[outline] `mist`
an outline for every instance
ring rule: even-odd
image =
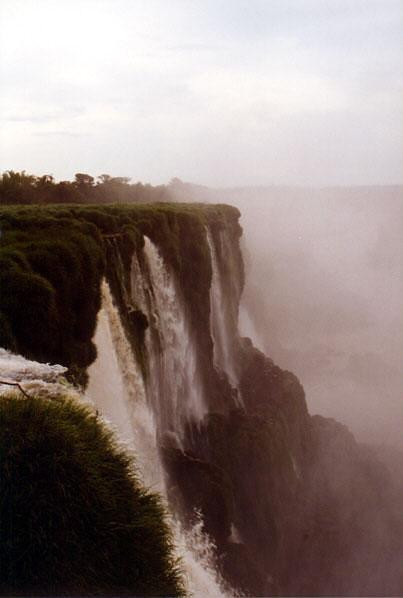
[[[310,413],[333,418],[348,426],[359,442],[403,448],[402,430],[403,416],[401,356],[403,325],[403,315],[401,307],[403,292],[403,239],[403,189],[399,187],[371,187],[314,189],[277,187],[210,190],[201,187],[173,185],[176,195],[230,203],[240,208],[243,230],[243,251],[246,268],[246,278],[240,313],[240,330],[279,365],[297,374],[303,384]]]

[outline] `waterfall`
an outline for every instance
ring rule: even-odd
[[[238,391],[239,381],[239,375],[236,356],[236,335],[237,309],[241,291],[238,281],[239,277],[233,272],[235,258],[230,244],[224,232],[220,231],[217,236],[219,246],[218,250],[210,230],[207,227],[206,232],[210,252],[212,268],[212,280],[210,290],[210,328],[213,341],[214,359],[214,366],[226,374],[232,387]],[[225,276],[220,267],[220,261],[217,254],[219,250],[223,263],[225,261],[229,276]],[[240,401],[239,391],[238,400]],[[229,282],[229,286],[225,283]]]
[[[158,421],[158,428],[161,433],[169,431],[180,435],[187,420],[200,421],[207,411],[202,378],[199,370],[197,353],[181,298],[173,276],[165,264],[158,250],[148,237],[144,237],[145,242],[143,256],[146,271],[142,271],[137,257],[133,257],[131,278],[132,288],[132,299],[148,317],[149,324],[145,339],[147,354],[148,375],[147,380],[147,391]]]
[[[118,311],[113,302],[109,286],[103,281],[102,290],[102,307],[99,314],[94,341],[97,347],[98,357],[88,370],[89,382],[86,393],[100,412],[115,428],[120,438],[134,455],[140,477],[144,485],[154,491],[158,491],[167,505],[167,492],[163,467],[158,448],[157,419],[154,413],[155,404],[148,402],[147,391],[142,378],[141,370],[136,362],[122,325]],[[188,594],[197,597],[217,597],[226,595],[224,584],[214,566],[214,548],[201,529],[201,522],[195,524],[192,529],[184,531],[176,515],[171,513],[169,523],[172,530],[177,554],[181,558]],[[168,288],[167,293],[171,299],[172,288]],[[156,288],[154,292],[159,293],[161,289]],[[165,350],[175,349],[175,345]],[[151,253],[154,260],[155,253]],[[157,276],[155,270],[152,275]]]
[[[4,348],[0,348],[0,375],[2,383],[0,381],[0,395],[10,392],[13,388],[18,389],[17,384],[20,385],[20,389],[29,395],[35,395],[36,397],[47,398],[59,394],[74,396],[78,398],[79,394],[71,385],[70,386],[62,375],[67,371],[66,367],[59,365],[52,365],[29,360],[19,355],[14,354]]]
[[[153,414],[147,404],[145,387],[141,371],[134,358],[129,344],[126,338],[117,308],[113,303],[109,285],[103,280],[102,287],[102,305],[98,317],[94,341],[97,347],[97,360],[88,368],[89,381],[85,395],[94,403],[102,415],[115,429],[120,439],[132,453],[135,447],[136,464],[146,486],[158,491],[162,490],[161,481],[163,477],[157,449],[156,428]]]
[[[88,368],[89,382],[84,397],[62,377],[68,368],[58,365],[51,365],[30,360],[0,348],[0,364],[1,380],[13,384],[18,383],[28,395],[51,398],[58,394],[67,395],[80,401],[90,402],[98,411],[107,425],[113,428],[117,437],[126,450],[134,456],[138,474],[144,486],[155,492],[159,492],[168,510],[167,492],[164,470],[158,448],[156,419],[147,398],[146,390],[140,368],[136,362],[122,326],[118,310],[114,304],[108,284],[102,281],[102,306],[99,312],[94,340],[97,347],[97,360]],[[188,596],[218,598],[227,596],[224,583],[214,566],[214,547],[202,530],[202,521],[197,522],[191,529],[184,530],[178,518],[171,512],[168,522],[173,534],[176,554],[181,560],[186,589]],[[0,396],[14,390],[10,384],[0,384]]]

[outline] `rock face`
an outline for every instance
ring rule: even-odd
[[[215,540],[223,573],[231,583],[249,595],[354,595],[373,596],[381,594],[398,595],[402,593],[402,542],[403,534],[401,502],[396,485],[383,464],[371,453],[357,444],[346,427],[332,420],[318,416],[310,417],[307,412],[302,388],[294,376],[281,370],[244,340],[242,344],[243,368],[241,378],[245,407],[206,416],[197,434],[193,433],[189,443],[192,447],[192,458],[201,470],[210,466],[220,470],[219,484],[226,488],[227,502],[221,502],[221,512],[216,511],[216,526],[209,512],[210,508],[217,509],[221,490],[215,493],[216,501],[200,474],[199,483],[193,483],[188,471],[174,478],[189,513],[193,505],[198,505],[205,519],[206,529]],[[197,499],[186,491],[189,483],[196,492]],[[237,531],[237,542],[232,541],[234,527]]]
[[[172,508],[181,515],[185,525],[201,516],[205,531],[215,543],[217,565],[228,583],[247,595],[399,595],[403,593],[403,533],[401,491],[373,451],[358,445],[346,427],[332,420],[308,414],[303,387],[292,373],[282,370],[237,332],[238,307],[243,285],[243,264],[239,246],[240,231],[238,211],[228,206],[157,206],[63,209],[63,222],[72,217],[82,238],[89,234],[98,260],[92,271],[94,303],[86,302],[87,333],[93,331],[99,303],[97,285],[105,274],[134,354],[140,364],[158,425],[158,437],[167,475],[168,492]],[[8,277],[16,271],[39,277],[55,306],[61,305],[60,291],[67,283],[48,276],[42,260],[37,272],[34,259],[25,265],[24,257],[30,250],[28,235],[39,235],[40,218],[30,218],[28,224],[14,213],[5,217],[8,230],[14,226],[21,229],[7,250]],[[35,341],[18,337],[23,333],[13,325],[14,314],[6,300],[1,318],[7,342],[35,357]],[[86,367],[92,339],[88,333],[79,340],[86,350],[85,359],[76,355],[77,329],[69,345],[71,350],[63,365]],[[43,216],[51,233],[59,217],[57,210]],[[65,308],[73,312],[77,294],[72,291],[64,300]],[[69,338],[64,329],[66,323],[56,318],[61,338]],[[76,259],[85,256],[85,241],[82,250]],[[182,354],[185,364],[176,358]]]
[[[233,364],[217,363],[214,344],[218,341],[206,314],[196,325],[204,347],[209,347],[208,330],[213,340],[213,372],[210,358],[206,363],[209,379],[209,411],[196,426],[189,426],[184,441],[184,450],[164,447],[173,500],[187,520],[191,520],[196,509],[202,515],[205,529],[216,543],[218,563],[223,574],[232,585],[249,595],[375,595],[380,593],[397,594],[402,591],[402,518],[393,482],[383,464],[356,443],[351,433],[341,424],[325,418],[309,415],[302,386],[293,374],[281,369],[254,347],[249,339],[239,338],[236,326],[236,317],[243,280],[243,265],[234,266],[234,256],[241,256],[231,246],[238,246],[238,230],[223,226],[219,233],[227,242],[217,241],[221,249],[215,254],[222,286],[221,293],[226,296],[224,324],[232,344]],[[214,262],[212,258],[212,280],[214,285]]]

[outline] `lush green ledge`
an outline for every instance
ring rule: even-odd
[[[95,358],[96,350],[91,340],[95,330],[97,313],[100,306],[100,282],[103,275],[107,276],[124,318],[128,317],[126,306],[130,279],[130,264],[133,253],[142,247],[144,234],[157,244],[167,261],[175,271],[195,328],[205,319],[211,274],[211,268],[205,231],[206,223],[214,229],[230,225],[240,234],[238,210],[226,205],[162,204],[151,204],[88,206],[8,206],[0,208],[0,345],[26,357],[67,366],[72,376],[81,382],[85,376],[85,370]],[[131,336],[142,333],[141,320],[136,328],[132,322],[127,327]],[[139,338],[132,338],[133,345],[139,351]]]
[[[63,396],[53,400],[11,395],[0,400],[0,477],[1,481],[0,512],[0,595],[184,595],[181,576],[172,548],[172,541],[159,498],[143,489],[136,477],[133,463],[118,447],[112,435],[89,409]],[[62,364],[69,368],[69,376],[76,382],[85,384],[87,367],[96,358],[96,348],[92,342],[101,301],[100,289],[103,276],[107,278],[133,349],[142,357],[142,342],[146,324],[130,292],[131,258],[135,252],[140,258],[145,234],[155,243],[176,275],[200,349],[211,379],[212,345],[205,323],[209,318],[210,256],[206,236],[207,224],[212,232],[231,226],[237,240],[241,233],[238,210],[227,206],[172,204],[135,205],[126,206],[9,206],[0,208],[0,346],[34,360]]]
[[[1,488],[0,527],[1,531],[0,554],[0,594],[8,596],[35,595],[55,596],[66,595],[172,596],[183,595],[180,569],[172,551],[172,537],[164,519],[164,510],[158,496],[145,490],[137,479],[132,461],[118,446],[111,432],[89,408],[69,398],[56,396],[51,399],[25,398],[11,394],[0,399],[0,470]]]

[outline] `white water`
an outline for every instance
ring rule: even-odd
[[[227,324],[225,317],[228,312],[227,308],[228,296],[225,290],[219,269],[216,249],[213,239],[209,230],[207,228],[207,239],[210,251],[212,268],[212,280],[210,290],[210,322],[211,334],[213,339],[214,355],[214,365],[222,371],[227,374],[230,384],[237,389],[239,381],[233,351],[234,344],[230,332],[230,328]]]
[[[14,354],[0,347],[0,379],[4,382],[8,382],[9,384],[0,384],[0,395],[11,391],[20,392],[17,386],[12,385],[18,383],[26,394],[34,396],[47,398],[58,394],[78,396],[78,393],[68,384],[63,375],[68,369],[60,365],[52,365],[29,360],[19,355]]]
[[[241,293],[241,289],[238,283],[239,277],[233,268],[236,261],[231,245],[225,232],[221,231],[218,236],[221,255],[230,274],[228,278],[229,286],[226,282],[220,269],[220,262],[214,240],[208,228],[206,228],[207,241],[209,246],[212,266],[212,278],[210,290],[210,330],[213,341],[213,355],[215,367],[225,373],[231,386],[236,392],[235,396],[238,404],[243,405],[242,397],[239,388],[239,370],[236,357],[236,348],[237,342],[236,338],[238,306]]]
[[[161,491],[164,486],[160,484],[163,477],[157,449],[156,428],[152,412],[147,405],[144,383],[141,372],[133,356],[122,325],[118,311],[113,302],[108,284],[104,281],[102,285],[102,306],[99,313],[94,341],[97,347],[97,360],[88,368],[89,381],[85,395],[90,399],[102,415],[115,429],[119,437],[131,452],[135,452],[137,466],[144,482],[148,487]]]
[[[142,272],[137,259],[133,258],[132,269],[132,300],[147,314],[149,326],[146,332],[147,363],[149,368],[147,387],[147,393],[153,405],[158,422],[159,432],[170,431],[180,435],[186,420],[200,421],[207,412],[204,390],[198,364],[196,347],[193,341],[180,294],[177,290],[173,275],[168,270],[157,248],[149,239],[145,237],[144,255],[147,272]]]
[[[116,429],[121,439],[134,454],[141,479],[145,485],[154,491],[158,491],[166,502],[167,495],[163,468],[158,450],[156,422],[150,405],[147,401],[146,393],[139,367],[136,363],[122,326],[118,311],[113,302],[108,285],[104,282],[102,288],[102,308],[99,314],[96,332],[94,340],[97,346],[98,354],[97,360],[89,369],[89,384],[87,390],[87,395],[101,413]],[[173,514],[169,523],[173,532],[177,554],[182,560],[187,592],[196,597],[225,597],[224,585],[214,567],[213,560],[213,547],[201,530],[201,523],[196,524],[190,531],[184,531],[176,518]]]

